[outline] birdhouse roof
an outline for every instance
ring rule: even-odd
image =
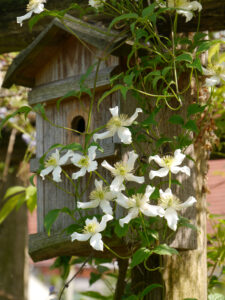
[[[68,15],[67,14],[63,25],[57,17],[41,32],[35,40],[16,57],[7,72],[2,85],[5,88],[10,88],[14,84],[32,88],[35,84],[35,76],[40,69],[46,64],[58,48],[59,43],[61,43],[72,35],[75,35],[79,41],[80,40],[99,49],[116,54],[113,50],[118,48],[118,46],[124,38],[115,31],[109,31],[105,28],[94,25]]]

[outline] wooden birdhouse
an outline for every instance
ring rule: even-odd
[[[57,19],[53,20],[37,38],[23,51],[17,56],[9,69],[4,81],[3,86],[7,88],[14,84],[31,88],[28,96],[29,104],[33,106],[40,104],[44,105],[46,120],[37,113],[36,122],[37,141],[36,158],[31,163],[31,171],[37,171],[39,167],[39,160],[50,147],[55,144],[67,145],[73,143],[84,144],[84,136],[66,129],[73,129],[81,132],[85,132],[88,120],[88,114],[90,106],[90,97],[84,92],[79,99],[73,91],[79,91],[84,86],[90,89],[96,86],[91,125],[93,129],[105,125],[111,117],[109,108],[120,105],[120,91],[112,94],[106,98],[98,111],[97,104],[98,100],[110,85],[110,77],[120,65],[120,60],[118,54],[122,55],[123,48],[117,49],[122,39],[107,30],[68,16],[64,26]],[[37,181],[38,201],[38,233],[30,236],[30,254],[34,261],[42,260],[61,255],[75,255],[88,256],[93,251],[89,244],[81,242],[71,243],[69,234],[65,234],[61,231],[72,224],[73,220],[66,214],[61,214],[53,225],[50,237],[45,232],[44,219],[48,211],[69,207],[72,211],[75,207],[74,197],[64,191],[72,192],[74,188],[66,178],[62,176],[64,180],[56,185],[50,180],[42,180],[39,176]],[[115,156],[120,149],[117,138],[108,138],[99,142],[105,152],[98,151],[97,156],[100,165],[101,160],[105,158],[112,163],[119,158]],[[93,182],[88,183],[85,176],[80,178],[80,188],[87,187],[87,192],[84,193],[83,198],[88,200],[88,192],[93,189]],[[110,245],[119,251],[121,255],[127,250],[113,241]],[[109,172],[102,168],[101,172],[102,176],[110,181]],[[193,238],[191,244],[182,246],[186,249],[195,248]],[[135,106],[130,105],[125,113],[133,113]],[[70,175],[74,170],[74,166],[67,165],[67,171]],[[56,101],[67,95],[58,107]],[[98,57],[102,59],[97,71]],[[94,252],[99,256],[103,253]],[[103,255],[110,256],[109,252]]]

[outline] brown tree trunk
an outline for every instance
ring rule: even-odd
[[[186,201],[189,196],[194,196],[197,200],[196,210],[193,208],[188,208],[185,216],[194,221],[198,229],[197,234],[186,232],[181,229],[179,229],[176,239],[172,242],[171,246],[177,247],[177,240],[179,240],[178,247],[179,249],[179,243],[186,239],[190,239],[190,244],[194,244],[191,240],[197,238],[197,250],[186,250],[180,251],[180,256],[164,256],[161,265],[159,262],[159,257],[150,257],[148,264],[156,267],[162,265],[163,269],[162,275],[159,271],[149,272],[141,265],[137,266],[133,271],[132,285],[137,287],[142,284],[142,288],[135,290],[136,294],[145,287],[150,284],[157,283],[163,285],[163,289],[156,289],[150,292],[144,299],[147,300],[182,300],[186,298],[195,298],[198,300],[207,300],[207,275],[206,252],[206,219],[205,180],[207,172],[207,167],[208,153],[202,144],[197,143],[188,147],[187,151],[189,155],[196,159],[195,163],[185,159],[185,165],[188,164],[191,170],[191,176],[189,177],[180,175],[175,177],[182,183],[182,187],[176,187],[172,188],[175,193],[182,201]],[[180,126],[173,125],[168,122],[169,117],[175,114],[179,114],[185,119],[188,106],[198,99],[194,83],[192,87],[185,95],[182,108],[174,112],[165,106],[160,113],[158,117],[158,125],[159,131],[162,136],[171,137],[180,135]],[[188,77],[184,76],[179,82],[181,91],[187,86]],[[169,154],[170,146],[166,144],[162,152]],[[168,186],[162,186],[163,190]],[[157,185],[158,179],[155,182]]]
[[[0,226],[0,296],[0,300],[27,300],[27,290],[28,268],[27,239],[28,235],[27,230],[27,211],[25,206],[23,206],[19,209],[11,213]],[[0,182],[0,207],[3,203],[1,201],[6,190],[9,186],[20,185],[15,173],[8,175],[7,183],[1,184]]]

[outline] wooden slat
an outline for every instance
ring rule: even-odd
[[[89,242],[81,242],[77,241],[71,242],[71,235],[61,234],[60,233],[48,236],[42,232],[37,234],[33,234],[29,236],[29,253],[34,262],[45,260],[51,258],[58,256],[66,255],[73,256],[86,256],[93,255],[93,257],[102,257],[109,258],[116,257],[106,249],[104,249],[104,252],[100,251],[96,251],[90,246]],[[105,243],[111,247],[116,253],[120,253],[120,255],[125,256],[130,255],[135,248],[127,245],[123,242],[115,237],[112,239],[104,239]]]
[[[61,80],[56,81],[44,84],[34,88],[29,92],[28,97],[29,104],[32,105],[45,102],[52,101],[63,96],[70,91],[78,91],[80,88],[80,80],[83,74],[71,77]],[[110,75],[113,70],[116,66],[112,66],[102,70],[98,74],[98,78],[96,84],[97,91],[102,89],[106,89],[110,84]],[[85,81],[85,85],[89,88],[93,88],[94,80],[96,73],[92,72]]]

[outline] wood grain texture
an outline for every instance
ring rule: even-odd
[[[108,258],[112,258],[116,256],[104,248],[104,252],[100,251],[96,251],[90,246],[89,242],[81,242],[77,241],[71,242],[70,236],[65,234],[56,234],[48,236],[44,233],[39,233],[37,234],[33,234],[29,236],[29,253],[34,262],[45,260],[51,258],[58,256],[66,255],[73,256],[79,256],[86,257],[90,255],[90,253],[93,257]],[[105,243],[111,247],[116,253],[120,253],[123,257],[131,254],[135,249],[138,245],[128,245],[115,237],[112,239],[104,239]]]

